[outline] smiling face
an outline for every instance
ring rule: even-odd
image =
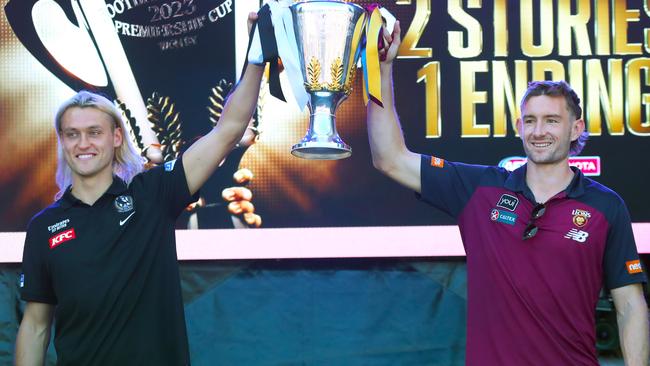
[[[535,164],[555,164],[560,163],[568,159],[571,142],[579,137],[584,129],[584,121],[575,119],[575,117],[568,111],[565,98],[561,96],[552,96],[543,95],[531,97],[522,106],[522,116],[518,122],[518,130],[523,142],[523,146],[529,161]]]
[[[71,107],[62,115],[60,136],[65,158],[72,171],[74,181],[81,179],[97,177],[101,180],[112,181],[112,166],[116,147],[120,146],[122,142],[122,133],[120,128],[116,128],[111,116],[95,108],[89,107],[83,108]]]

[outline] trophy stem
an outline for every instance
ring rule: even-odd
[[[352,153],[350,146],[341,139],[336,130],[335,123],[336,119],[334,115],[325,110],[321,111],[317,110],[310,116],[310,123],[308,132],[301,142],[293,146],[291,153],[295,156],[302,158],[314,160],[336,160],[349,157]]]

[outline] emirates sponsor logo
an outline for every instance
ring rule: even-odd
[[[48,227],[48,232],[49,230],[52,234],[53,233],[60,230],[61,229],[65,228],[70,221],[70,219],[66,219],[49,226]]]
[[[53,236],[49,239],[49,243],[50,249],[53,249],[59,245],[65,242],[76,238],[74,228],[69,229],[54,236]]]

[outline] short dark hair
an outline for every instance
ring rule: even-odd
[[[532,81],[528,83],[528,87],[523,96],[520,105],[522,111],[524,105],[530,98],[544,95],[553,97],[558,96],[564,97],[568,110],[573,117],[577,120],[582,117],[582,109],[580,106],[580,99],[570,85],[564,81],[551,81],[545,80],[543,81]],[[582,150],[586,144],[589,134],[586,129],[576,140],[571,142],[569,154],[572,156],[578,155]]]

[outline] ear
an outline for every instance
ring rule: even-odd
[[[577,119],[579,120],[575,120],[572,126],[571,137],[571,141],[574,141],[578,139],[582,134],[585,130],[585,123],[583,119]]]
[[[123,142],[123,135],[122,130],[120,127],[116,127],[114,131],[114,147],[116,148],[121,146]]]
[[[517,118],[516,123],[517,136],[521,137],[522,135],[523,126],[523,122],[521,118]]]

